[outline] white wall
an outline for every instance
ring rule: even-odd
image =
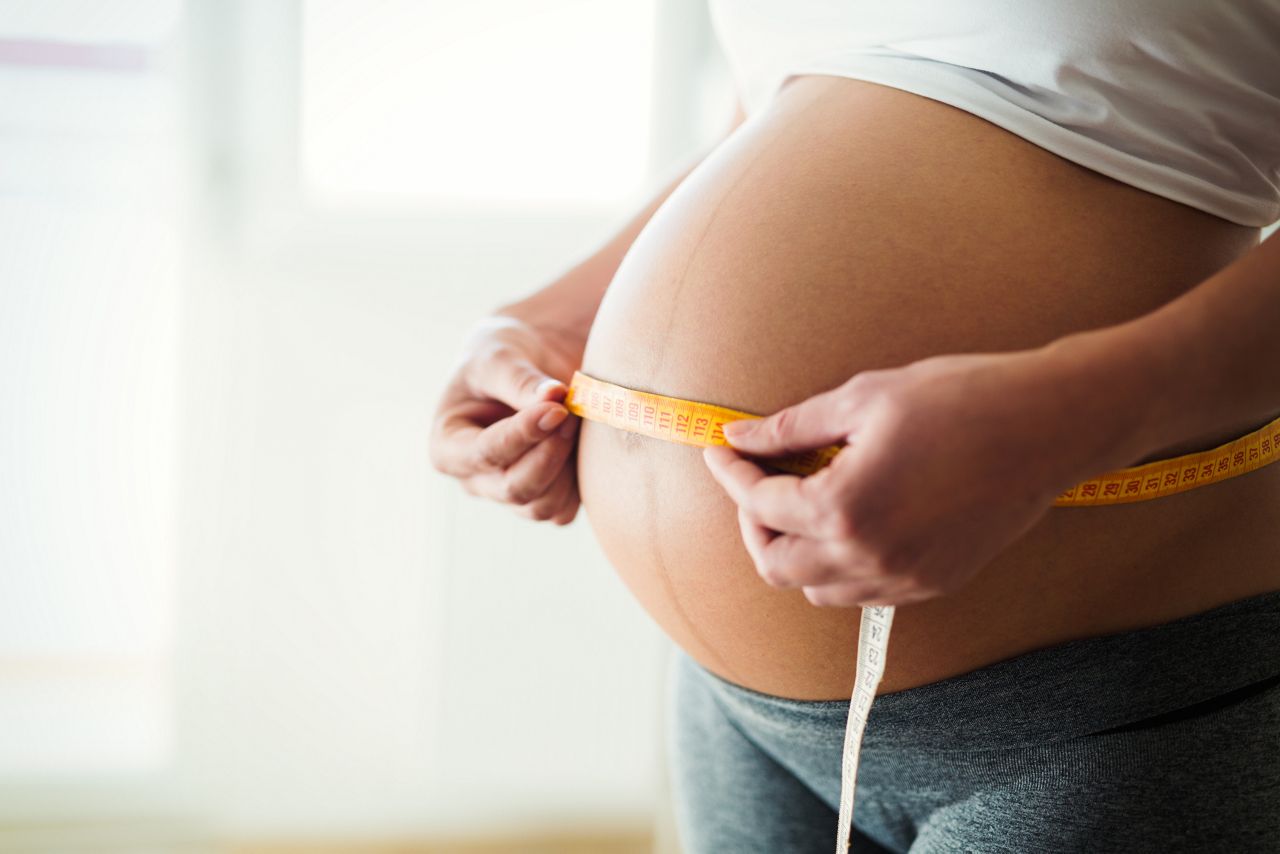
[[[660,675],[665,641],[625,591],[596,547],[583,516],[568,528],[538,525],[469,495],[430,468],[425,454],[430,415],[464,328],[504,292],[513,295],[565,257],[581,236],[569,232],[504,255],[484,254],[474,245],[407,263],[394,272],[323,254],[300,266],[259,259],[236,268],[197,270],[186,293],[183,330],[183,554],[180,730],[193,794],[217,811],[217,823],[245,834],[296,829],[389,832],[575,818],[645,820],[657,799]]]
[[[0,819],[32,779],[48,782],[95,775],[148,774],[165,765],[172,753],[169,690],[176,490],[178,303],[181,229],[175,183],[173,87],[162,77],[136,67],[92,68],[92,55],[81,68],[41,64],[59,52],[28,41],[34,35],[0,14],[0,34],[10,58],[0,65],[0,629]],[[144,64],[154,59],[141,42],[105,61]]]
[[[203,222],[195,229],[183,310],[179,708],[183,788],[218,826],[240,835],[307,832],[398,834],[572,824],[650,824],[662,796],[662,679],[669,644],[626,591],[595,544],[584,515],[567,528],[531,522],[466,492],[430,468],[425,450],[430,418],[467,327],[491,308],[543,285],[603,239],[642,197],[580,212],[321,213],[298,206],[289,186],[292,164],[278,142],[297,130],[280,125],[278,105],[297,93],[286,59],[291,16],[265,5],[198,3],[193,28],[227,37],[197,43],[193,88],[195,166]],[[651,178],[658,180],[728,119],[726,92],[696,73],[708,54],[700,7],[678,0],[664,3],[669,43],[655,63],[658,95]],[[232,64],[240,76],[209,73]]]
[[[571,824],[648,823],[661,803],[661,680],[669,646],[606,564],[582,515],[567,529],[532,522],[468,494],[427,464],[429,419],[466,327],[484,312],[549,280],[614,227],[627,206],[572,213],[316,215],[289,195],[295,187],[296,5],[292,0],[188,0],[183,40],[165,48],[182,69],[179,112],[168,73],[0,68],[0,639],[0,851],[59,850],[36,827],[12,836],[15,821],[172,814],[218,836],[405,835]],[[725,117],[697,6],[685,0],[663,0],[649,159],[655,179],[706,139]],[[34,36],[162,40],[157,0],[134,1],[136,19],[86,14],[94,0],[22,4]]]
[[[532,522],[468,494],[427,462],[429,421],[467,326],[496,305],[536,288],[593,248],[641,198],[575,211],[318,214],[296,193],[297,21],[295,0],[191,0],[164,4],[169,23],[154,30],[155,0],[123,0],[143,29],[112,29],[91,0],[28,4],[33,30],[22,37],[143,42],[142,65],[129,71],[56,68],[0,72],[0,850],[34,850],[43,833],[25,822],[166,815],[219,836],[403,835],[652,821],[661,793],[662,676],[669,644],[631,598],[594,543],[584,515],[567,529]],[[704,58],[706,21],[688,0],[661,0],[667,41],[655,69],[650,177],[658,180],[728,117],[724,102],[697,72]],[[176,39],[168,35],[179,4],[186,7]]]

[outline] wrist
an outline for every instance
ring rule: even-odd
[[[1045,381],[1052,384],[1060,403],[1059,415],[1070,452],[1063,457],[1064,479],[1068,486],[1104,472],[1129,467],[1168,444],[1167,434],[1171,413],[1171,390],[1176,388],[1174,352],[1145,336],[1140,327],[1128,323],[1070,334],[1033,351],[1041,363]]]

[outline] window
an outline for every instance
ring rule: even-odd
[[[303,0],[300,148],[302,192],[323,207],[502,208],[590,208],[615,204],[640,188],[648,166],[656,9],[653,0],[483,0],[461,3],[422,0]]]
[[[60,0],[6,4],[0,23],[0,229],[7,237],[0,258],[0,652],[0,781],[150,773],[171,762],[171,662],[177,342],[176,114],[173,85],[162,54],[179,12],[177,0]]]

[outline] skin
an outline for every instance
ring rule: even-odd
[[[743,455],[724,448],[707,448],[703,457],[713,475],[737,505],[744,542],[762,579],[776,588],[800,587],[811,604],[842,606],[911,604],[956,590],[1044,516],[1061,490],[1104,471],[1203,449],[1205,441],[1185,438],[1237,419],[1271,421],[1280,411],[1280,387],[1273,370],[1280,360],[1280,241],[1273,236],[1255,251],[1156,311],[1110,329],[1065,339],[1055,347],[1015,354],[944,356],[922,360],[899,370],[861,373],[838,388],[764,418],[725,425],[725,437],[741,453],[764,457],[821,447],[839,441],[850,443],[828,469],[808,478],[771,475]],[[1108,424],[1106,447],[1078,431],[1063,437],[1051,455],[1021,440],[1055,430],[1092,401],[1105,404],[1089,416]],[[945,433],[948,444],[913,448],[912,436],[943,422],[957,426]],[[1013,451],[1018,460],[996,490],[983,475]],[[1065,386],[1092,390],[1085,399],[1062,393]],[[982,422],[964,417],[976,411],[985,414]],[[1168,341],[1189,342],[1192,346],[1169,348]]]
[[[576,516],[579,505],[575,467],[567,464],[571,456],[578,422],[562,404],[568,387],[558,376],[571,375],[577,356],[573,349],[512,318],[494,317],[475,327],[438,403],[430,445],[431,460],[437,471],[457,478],[468,493],[510,505],[521,516],[566,526]]]
[[[1045,515],[1058,492],[1072,484],[1073,463],[1091,459],[1091,448],[1059,445],[1048,455],[1038,438],[1068,419],[1069,406],[1061,394],[1044,394],[1046,372],[1033,351],[1014,354],[946,356],[922,359],[901,370],[864,371],[834,390],[816,396],[759,422],[741,421],[726,429],[726,437],[745,453],[768,456],[841,442],[848,443],[828,467],[809,477],[768,476],[760,466],[724,447],[706,448],[703,456],[715,478],[735,502],[744,542],[763,581],[779,589],[798,587],[813,605],[906,605],[955,591]]]
[[[573,448],[578,420],[562,405],[574,370],[581,365],[588,335],[607,286],[636,237],[655,212],[705,155],[686,165],[602,247],[547,286],[516,303],[502,308],[475,324],[436,405],[428,447],[430,462],[438,472],[456,478],[468,493],[505,504],[524,517],[566,526],[575,518],[580,505]],[[746,119],[740,104],[724,134],[730,133]]]
[[[1006,354],[967,354],[925,358],[901,369],[862,372],[843,385],[766,418],[725,424],[725,435],[740,453],[723,447],[705,448],[703,457],[713,476],[736,504],[743,541],[763,581],[778,589],[799,588],[811,604],[820,606],[907,605],[958,591],[997,555],[1042,520],[1059,493],[1091,476],[1122,467],[1139,458],[1173,456],[1167,452],[1152,453],[1154,439],[1142,433],[1134,407],[1113,407],[1131,418],[1132,428],[1114,433],[1125,441],[1117,447],[1100,448],[1088,433],[1066,433],[1048,454],[1041,439],[1076,419],[1088,401],[1075,401],[1063,391],[1066,376],[1086,377],[1077,362],[1064,362],[1045,349]],[[823,447],[838,442],[847,443],[829,466],[810,477],[771,474],[744,455],[765,457]],[[1108,378],[1111,397],[1128,401],[1145,386],[1161,386],[1154,375],[1121,397],[1115,378]]]
[[[799,78],[724,143],[637,224],[615,266],[601,254],[530,298],[501,310],[523,324],[522,360],[564,382],[572,368],[538,355],[534,338],[603,380],[760,413],[784,412],[743,453],[840,436],[851,443],[834,465],[812,478],[770,477],[732,451],[702,452],[585,422],[578,428],[577,487],[593,529],[619,575],[663,630],[709,669],[748,688],[800,699],[848,699],[853,677],[859,602],[900,604],[882,692],[912,687],[1063,640],[1150,625],[1280,586],[1280,534],[1270,519],[1280,495],[1279,466],[1177,496],[1123,507],[1048,509],[1053,496],[1089,473],[1219,444],[1264,422],[1277,404],[1274,381],[1242,366],[1266,357],[1265,336],[1248,333],[1255,318],[1275,318],[1276,259],[1249,264],[1258,234],[1072,165],[963,111],[873,84],[830,78]],[[520,432],[527,453],[543,441],[517,419],[547,401],[488,392],[473,378],[441,408],[437,463],[466,478],[493,473],[506,458],[459,463],[487,430]],[[1226,331],[1208,322],[1216,303],[1199,293],[1227,293]],[[484,393],[502,401],[507,410],[468,411]],[[602,296],[587,268],[612,271]]]

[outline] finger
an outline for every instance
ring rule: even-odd
[[[515,496],[514,503],[527,503],[543,495],[557,478],[566,468],[565,464],[573,449],[573,440],[559,432],[538,442],[505,471],[508,493]]]
[[[464,487],[471,494],[505,504],[520,506],[525,505],[538,498],[546,489],[536,492],[532,491],[529,486],[516,483],[509,476],[509,470],[496,470],[476,473],[462,480]],[[547,440],[548,445],[553,440]]]
[[[886,595],[891,596],[888,586],[881,582],[859,582],[802,587],[805,598],[812,604],[821,607],[845,607],[864,606],[873,602],[881,602]]]
[[[471,363],[467,374],[468,384],[477,395],[498,400],[517,410],[523,410],[546,400],[563,401],[568,390],[565,384],[540,369],[526,357],[511,348],[499,347]]]
[[[571,446],[575,443],[578,431],[583,420],[580,416],[572,416],[572,414],[562,424],[557,432],[559,436],[569,441]]]
[[[582,504],[578,485],[577,470],[575,464],[567,467],[570,473],[570,486],[563,509],[550,520],[557,525],[568,525],[574,520]]]
[[[566,526],[572,523],[576,517],[581,501],[575,500],[569,508],[552,518],[552,523],[558,526]]]
[[[737,454],[732,449],[721,446],[710,446],[703,449],[703,458],[713,476],[740,507],[748,502],[748,493],[753,486],[768,475],[761,467]]]
[[[508,468],[560,426],[570,414],[560,403],[548,402],[515,413],[479,430],[473,437],[470,470],[477,472]]]
[[[886,592],[873,599],[865,599],[857,603],[864,607],[871,606],[900,606],[912,604],[934,598],[940,594],[923,592],[904,593]]]
[[[504,469],[487,469],[470,474],[462,479],[463,486],[471,494],[508,504],[526,504],[543,493],[561,470],[570,469],[576,474],[576,467],[565,465],[572,450],[575,422],[581,420],[574,417],[562,424],[557,432],[539,441],[511,467]]]
[[[831,542],[790,535],[779,535],[774,537],[763,547],[758,565],[762,575],[771,585],[784,588],[834,584],[856,581],[864,582],[875,577],[866,563],[859,563],[846,548],[836,548]]]
[[[497,401],[468,398],[456,393],[445,395],[448,400],[440,405],[437,418],[433,421],[432,432],[428,444],[429,456],[434,467],[439,471],[455,477],[464,477],[474,472],[473,459],[475,439],[485,427],[511,415],[513,410]]]
[[[839,513],[835,497],[826,491],[816,489],[812,478],[785,474],[766,476],[746,490],[743,507],[758,523],[776,531],[817,539],[831,539],[838,533],[828,521]]]
[[[765,417],[726,422],[721,429],[733,448],[757,455],[781,455],[824,447],[845,438],[852,430],[852,408],[849,404],[850,396],[843,387],[837,387],[809,398]]]
[[[767,474],[760,466],[722,447],[711,447],[704,450],[704,457],[712,474],[730,496],[754,521],[775,531],[799,534],[810,537],[820,537],[826,530],[823,524],[831,509],[827,492],[815,492],[813,479],[789,474]]]
[[[812,604],[837,607],[904,606],[934,598],[940,594],[919,588],[908,582],[885,580],[859,580],[846,583],[810,586],[802,588],[806,597]]]
[[[545,521],[550,520],[564,511],[565,507],[569,505],[573,485],[570,471],[566,468],[560,471],[555,479],[543,493],[535,499],[517,508],[517,512],[526,517],[539,521]]]
[[[738,508],[738,521],[744,544],[758,572],[763,575],[764,557],[764,550],[772,539],[778,535],[759,525],[741,508]]]

